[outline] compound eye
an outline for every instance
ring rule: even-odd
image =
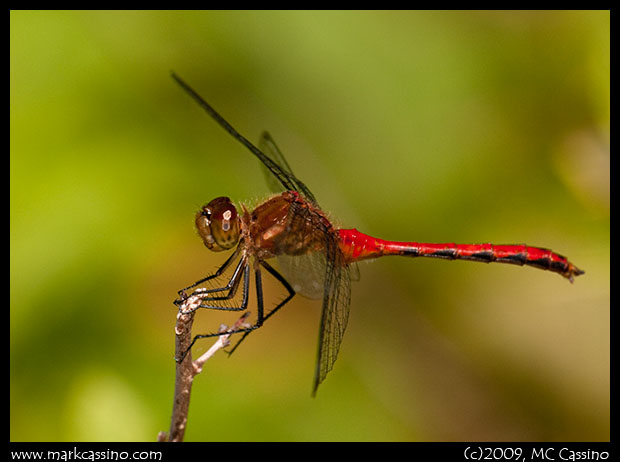
[[[220,197],[213,200],[203,207],[196,215],[196,225],[199,233],[207,247],[212,250],[217,251],[227,250],[238,244],[240,233],[238,215],[236,209],[228,197]]]

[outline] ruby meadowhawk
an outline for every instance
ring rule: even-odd
[[[379,239],[353,229],[338,229],[329,220],[306,185],[295,175],[270,135],[264,131],[257,147],[236,130],[197,93],[173,72],[172,77],[216,122],[260,160],[266,169],[268,180],[277,194],[250,211],[242,204],[240,213],[228,197],[215,198],[196,213],[195,224],[205,246],[213,251],[235,250],[217,271],[181,290],[175,304],[181,306],[190,297],[196,297],[201,303],[182,312],[187,313],[200,308],[229,311],[247,311],[249,300],[251,270],[254,274],[257,311],[255,323],[224,332],[196,335],[188,349],[177,361],[181,362],[198,339],[234,333],[243,334],[230,353],[253,331],[257,329],[298,293],[307,297],[322,300],[322,311],[319,332],[318,352],[313,385],[313,395],[334,365],[347,324],[351,298],[351,263],[386,256],[431,257],[452,260],[457,259],[488,263],[494,262],[533,267],[554,272],[573,282],[574,277],[584,273],[564,257],[547,249],[522,245],[512,245],[399,242]],[[266,271],[286,289],[288,295],[269,311],[265,312],[262,284],[262,270]],[[206,288],[197,286],[212,283],[236,263],[227,284]],[[279,260],[282,275],[266,261],[275,257]],[[241,300],[232,303],[241,287]]]

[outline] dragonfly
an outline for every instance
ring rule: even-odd
[[[228,197],[217,197],[202,207],[195,215],[196,228],[206,247],[216,252],[234,249],[228,259],[213,273],[180,290],[174,303],[179,307],[190,297],[197,297],[199,304],[185,309],[184,314],[200,308],[229,311],[246,311],[249,303],[250,281],[253,272],[257,310],[256,321],[225,332],[243,334],[229,353],[233,352],[246,337],[261,326],[297,294],[322,301],[317,358],[315,367],[312,394],[316,394],[317,388],[334,366],[347,325],[351,301],[352,266],[359,261],[387,256],[428,257],[489,263],[493,262],[532,267],[557,273],[572,283],[575,276],[585,274],[563,256],[548,249],[523,245],[512,245],[399,242],[380,239],[353,229],[339,229],[329,219],[310,190],[294,173],[269,133],[263,132],[257,147],[235,129],[191,87],[173,72],[172,77],[189,96],[219,125],[253,154],[262,163],[268,180],[276,194],[251,210],[241,203],[239,211]],[[262,284],[263,270],[276,279],[287,292],[286,297],[269,311],[265,311]],[[233,266],[232,275],[226,284],[207,287],[197,287],[216,280]],[[224,335],[220,332],[196,335],[187,350],[177,361],[181,362],[198,339]],[[283,275],[267,261],[276,257]]]

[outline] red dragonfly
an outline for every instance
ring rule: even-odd
[[[437,244],[388,241],[370,236],[355,229],[337,229],[329,220],[306,185],[296,177],[272,138],[267,132],[263,132],[258,148],[237,131],[183,80],[173,73],[172,77],[214,120],[261,161],[268,173],[268,179],[279,193],[250,211],[242,204],[240,214],[228,197],[218,197],[202,207],[195,216],[196,228],[206,247],[214,251],[236,249],[216,272],[179,291],[180,298],[174,301],[179,306],[191,296],[197,296],[201,304],[184,312],[191,312],[198,308],[232,311],[243,311],[247,310],[250,288],[250,270],[254,272],[257,307],[256,323],[226,333],[244,333],[230,353],[254,330],[258,328],[298,293],[311,298],[322,298],[323,303],[319,334],[318,354],[313,385],[313,395],[334,365],[347,324],[350,306],[351,264],[361,260],[393,255],[467,260],[487,263],[496,262],[530,266],[558,273],[572,282],[574,277],[585,273],[562,256],[547,249],[522,245],[467,244]],[[288,292],[287,297],[266,313],[264,307],[262,289],[262,269],[273,276]],[[206,283],[211,285],[238,259],[229,282],[221,286],[195,288]],[[197,339],[222,335],[222,332],[195,336],[189,348],[178,361],[182,361]],[[274,257],[278,257],[284,277],[266,261]],[[239,303],[233,301],[241,285],[242,295]],[[189,296],[186,291],[196,288]]]

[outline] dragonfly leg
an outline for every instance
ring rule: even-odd
[[[255,278],[257,301],[257,318],[256,323],[248,327],[216,333],[202,334],[196,335],[187,349],[177,361],[182,362],[188,352],[197,340],[204,338],[215,337],[239,333],[244,334],[228,354],[232,354],[246,337],[253,331],[262,326],[264,322],[292,299],[296,293],[292,287],[283,276],[278,273],[273,267],[266,262],[260,261],[259,263],[277,280],[285,287],[288,292],[286,298],[279,303],[268,313],[264,315],[264,306],[262,286],[262,279],[260,267],[257,267],[255,271]],[[246,310],[249,288],[249,275],[248,266],[246,265],[244,271],[244,299],[240,307],[234,307],[200,306],[205,308],[236,311]]]
[[[288,292],[287,297],[283,300],[270,311],[263,319],[261,324],[274,314],[283,306],[287,303],[294,297],[296,293],[289,283],[287,282],[285,278],[281,275],[270,265],[264,261],[260,261],[261,265],[277,280],[285,287]],[[245,332],[241,338],[234,346],[231,350],[227,352],[230,355],[238,348],[241,343],[252,331],[252,330]],[[261,298],[260,303],[262,308],[262,289],[261,292]]]
[[[183,310],[184,315],[200,308],[227,311],[242,311],[247,309],[249,290],[249,266],[246,258],[242,258],[237,266],[233,275],[228,283],[224,287],[215,289],[197,289],[192,295],[201,300],[201,304],[195,307],[189,309]],[[224,306],[216,304],[204,304],[203,302],[216,302],[230,300],[235,296],[241,281],[241,275],[243,275],[243,294],[240,306]],[[225,290],[229,290],[228,295],[214,297],[208,296],[212,293]]]
[[[236,333],[247,333],[260,327],[264,321],[264,316],[262,290],[262,283],[260,269],[258,266],[255,271],[255,277],[257,297],[257,320],[255,324],[248,327],[207,334],[199,334],[195,336],[189,346],[177,361],[178,362],[182,362],[185,357],[197,340],[204,338],[214,337],[218,337],[222,335],[228,335]],[[199,306],[204,308],[232,311],[239,311],[247,309],[249,286],[249,275],[248,266],[246,265],[244,269],[244,290],[243,301],[240,307],[223,307]]]
[[[186,292],[189,289],[191,289],[207,281],[222,275],[238,255],[242,247],[240,244],[235,251],[213,274],[209,275],[182,289],[178,291],[180,298],[174,301],[175,305],[179,305],[189,297]],[[211,289],[211,292],[223,291],[227,288],[218,288],[216,289]]]
[[[203,288],[196,289],[192,295],[198,296],[202,301],[215,301],[230,300],[235,296],[241,280],[240,276],[242,272],[247,281],[244,285],[244,299],[247,299],[247,295],[249,290],[249,277],[248,266],[246,257],[242,257],[228,283],[224,286],[220,288],[209,289]],[[221,296],[208,296],[211,294],[217,292],[222,292],[228,290],[228,294]],[[221,308],[202,305],[199,307],[214,309],[219,309]]]
[[[191,295],[187,295],[184,289],[178,292],[182,293],[181,297],[173,302],[178,306],[184,303],[190,297],[198,297],[201,301],[214,302],[229,300],[235,296],[241,280],[241,276],[247,266],[248,258],[244,255],[237,265],[233,274],[228,282],[225,286],[212,289],[200,288],[196,289]],[[189,313],[199,308],[206,308],[216,310],[239,311],[240,308],[231,308],[218,305],[208,305],[202,304],[192,309],[186,309],[182,312]],[[212,293],[228,291],[228,294],[215,297],[210,296]],[[203,282],[217,276],[219,274],[214,274],[201,280]],[[247,289],[244,294],[247,295]]]
[[[247,264],[242,271],[244,275],[243,299],[239,307],[229,307],[201,305],[193,309],[190,309],[184,312],[185,314],[190,313],[200,307],[204,308],[229,311],[242,311],[247,310],[249,289],[249,269]],[[244,332],[248,329],[242,329],[208,334],[196,335],[188,347],[176,361],[179,363],[183,361],[187,354],[198,339],[218,336],[238,332]],[[261,320],[263,314],[259,312]],[[238,286],[237,282],[234,287]]]

